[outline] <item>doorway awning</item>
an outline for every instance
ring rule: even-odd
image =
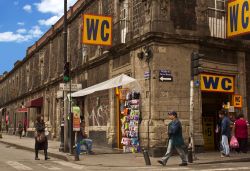
[[[25,108],[32,108],[41,107],[43,104],[43,97],[39,97],[41,98],[34,99],[28,102],[27,102],[25,106],[27,107]]]
[[[139,87],[139,83],[137,83],[136,79],[135,79],[124,74],[123,74],[103,82],[92,86],[78,91],[71,94],[72,97],[76,97],[85,96],[89,94],[91,94],[97,91],[106,90],[112,88],[118,87],[124,85],[134,82],[135,82],[136,86]]]
[[[24,107],[25,108],[19,108],[18,107],[17,112],[22,113],[28,112],[28,108]]]

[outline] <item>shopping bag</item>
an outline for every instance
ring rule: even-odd
[[[23,129],[22,131],[22,137],[26,136],[25,135],[25,131]]]
[[[231,140],[230,141],[230,147],[233,148],[239,148],[239,144],[235,136],[232,136]]]

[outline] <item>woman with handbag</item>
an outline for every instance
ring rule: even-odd
[[[35,141],[35,160],[41,160],[38,157],[38,151],[40,150],[44,150],[45,160],[51,159],[48,156],[47,152],[48,146],[48,141],[46,136],[45,135],[45,125],[44,121],[43,116],[37,116],[36,122],[35,125],[36,132]]]
[[[239,153],[240,152],[247,153],[248,136],[248,122],[245,118],[244,120],[244,115],[239,113],[238,118],[234,123],[234,129],[235,137],[236,137],[239,144],[239,148],[238,148],[235,150]]]

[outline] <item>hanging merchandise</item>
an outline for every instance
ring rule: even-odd
[[[120,91],[120,97],[122,97],[122,99],[120,99],[120,109],[122,128],[121,126],[122,138],[121,142],[124,146],[123,147],[123,151],[126,152],[130,152],[134,153],[136,152],[140,152],[139,135],[139,128],[140,108],[140,102],[139,98],[141,93],[134,91],[131,92],[127,90],[129,89],[121,89]],[[124,95],[125,91],[126,93],[125,97]]]

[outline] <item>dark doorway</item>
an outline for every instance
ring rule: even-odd
[[[222,93],[210,92],[203,92],[202,95],[202,122],[203,128],[204,146],[205,150],[219,150],[220,148],[220,133],[215,133],[216,126],[219,122],[218,112],[222,109],[222,105],[227,103],[231,101],[231,94]]]

